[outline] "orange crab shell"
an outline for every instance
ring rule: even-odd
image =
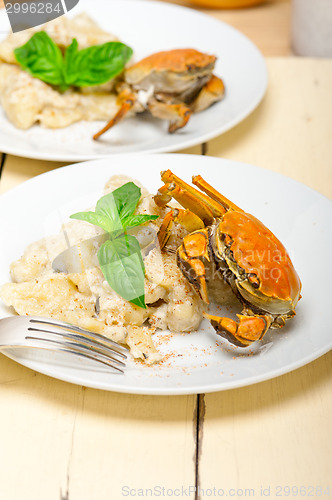
[[[147,75],[152,72],[167,71],[171,71],[175,73],[184,73],[188,71],[194,72],[193,71],[205,68],[209,68],[213,69],[216,60],[215,56],[202,53],[194,49],[189,48],[187,49],[176,49],[168,51],[157,52],[141,60],[137,63],[126,70],[126,79],[129,83],[134,84],[139,82]]]
[[[259,280],[259,291],[266,296],[288,301],[295,306],[300,297],[301,283],[288,254],[285,248],[272,232],[268,229],[256,218],[250,214],[230,210],[224,215],[219,227],[219,231],[232,239],[230,248],[237,263],[248,275],[252,274],[257,276]]]

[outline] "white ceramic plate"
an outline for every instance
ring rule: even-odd
[[[249,165],[214,158],[191,155],[121,155],[113,157],[112,163],[107,159],[88,162],[58,169],[32,179],[0,197],[0,233],[8,237],[3,245],[0,266],[0,283],[9,281],[9,262],[20,257],[26,245],[48,234],[58,233],[61,222],[74,212],[92,205],[101,194],[104,184],[111,175],[121,172],[138,179],[153,193],[161,185],[159,171],[171,168],[173,172],[190,182],[192,174],[199,173],[234,202],[259,218],[280,238],[289,252],[303,283],[303,297],[297,308],[297,315],[281,330],[270,330],[261,344],[257,343],[251,356],[246,350],[235,348],[216,335],[212,327],[204,319],[198,332],[187,334],[176,334],[160,348],[163,353],[171,353],[169,360],[164,364],[147,367],[130,360],[123,376],[110,374],[87,363],[76,363],[68,366],[27,355],[25,351],[7,352],[10,357],[35,370],[66,381],[100,389],[141,394],[185,394],[217,391],[248,385],[286,373],[311,361],[325,353],[332,347],[331,328],[329,324],[331,269],[328,265],[332,251],[332,234],[331,229],[332,203],[321,195],[301,184],[275,173]],[[12,313],[0,304],[0,318]]]
[[[215,73],[223,78],[226,86],[226,94],[225,99],[201,113],[193,116],[186,127],[174,134],[167,134],[167,122],[152,118],[149,114],[125,120],[106,134],[97,142],[91,139],[92,135],[100,129],[105,122],[80,122],[64,129],[53,130],[44,129],[37,125],[26,131],[18,130],[7,119],[0,108],[0,151],[31,158],[64,161],[79,161],[104,157],[111,154],[139,152],[165,152],[174,151],[204,142],[230,129],[251,113],[261,100],[265,92],[267,84],[267,74],[264,59],[252,42],[239,32],[226,24],[190,9],[164,3],[135,0],[80,0],[79,5],[68,15],[73,16],[82,11],[89,13],[104,29],[113,32],[123,41],[134,48],[134,59],[138,60],[154,52],[176,48],[194,47],[203,52],[214,54],[218,57]],[[3,9],[0,13],[0,40],[5,37],[9,30],[9,22]]]

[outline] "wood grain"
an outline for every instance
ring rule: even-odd
[[[230,495],[230,490],[238,490],[238,497],[245,496],[245,490],[255,491],[255,497],[263,497],[260,493],[262,486],[269,498],[277,498],[278,486],[303,487],[317,486],[325,489],[331,486],[331,461],[332,445],[328,428],[332,413],[331,381],[332,352],[302,368],[278,378],[252,386],[222,393],[210,394],[205,396],[206,409],[201,446],[202,450],[199,475],[201,488],[206,489],[212,486],[222,489]],[[213,461],[210,457],[219,457]],[[312,494],[317,499],[319,494]],[[289,497],[295,498],[296,494]]]

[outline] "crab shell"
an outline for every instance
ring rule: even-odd
[[[196,81],[200,80],[200,86],[203,86],[210,78],[215,65],[216,58],[215,56],[202,53],[194,49],[175,49],[173,50],[155,53],[143,59],[126,70],[125,75],[125,81],[134,88],[147,91],[152,85],[155,92],[181,93],[191,88]]]
[[[295,314],[295,307],[300,297],[301,283],[288,254],[285,248],[272,232],[267,228],[255,217],[247,213],[229,210],[215,226],[213,230],[214,234],[210,240],[215,254],[216,262],[225,262],[234,275],[237,289],[246,304],[252,305],[259,311],[264,311],[275,317],[280,316],[287,318]],[[277,323],[272,326],[284,326]]]

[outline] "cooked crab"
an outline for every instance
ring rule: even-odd
[[[239,208],[217,191],[199,176],[193,177],[192,181],[203,193],[183,181],[168,170],[160,174],[164,183],[154,198],[158,206],[166,206],[173,197],[186,209],[171,209],[164,219],[159,232],[159,241],[161,248],[165,247],[170,236],[173,222],[181,223],[189,232],[177,250],[177,263],[182,272],[205,303],[209,304],[207,281],[207,268],[212,265],[220,278],[230,285],[234,293],[243,305],[243,310],[237,321],[226,317],[219,317],[204,312],[204,316],[209,319],[216,332],[237,346],[245,347],[262,338],[270,327],[279,328],[284,326],[286,320],[294,316],[296,304],[300,298],[301,284],[287,251],[275,235],[256,218]]]
[[[102,130],[95,134],[94,139],[98,138],[122,119],[131,109],[137,113],[143,112],[147,109],[157,118],[169,120],[169,132],[172,133],[186,125],[192,113],[196,113],[205,109],[213,103],[222,99],[224,94],[224,85],[222,80],[213,74],[216,56],[205,54],[193,49],[176,49],[168,51],[155,53],[132,66],[124,72],[123,79],[117,86],[119,110]]]

